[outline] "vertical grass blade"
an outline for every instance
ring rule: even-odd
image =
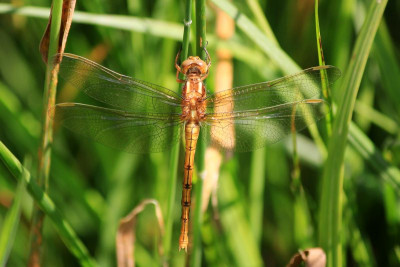
[[[14,200],[12,205],[8,212],[0,231],[0,265],[1,267],[5,266],[12,248],[16,234],[20,219],[21,203],[22,199],[26,192],[26,183],[25,178],[20,178],[18,183],[18,187],[14,197]],[[21,175],[26,175],[26,173],[22,173]]]
[[[196,186],[195,191],[195,207],[194,207],[192,227],[193,231],[193,245],[191,254],[190,265],[193,266],[200,267],[202,258],[201,231],[202,224],[203,220],[202,203],[202,196],[204,176],[204,155],[205,149],[204,142],[200,142],[200,143],[197,147],[196,156],[198,164],[197,165],[199,171],[198,174],[195,186]],[[207,59],[206,51],[205,50],[207,45],[206,32],[206,15],[205,0],[195,0],[196,40],[196,55],[202,59],[206,61]]]
[[[319,24],[318,7],[319,0],[315,0],[315,20],[317,43],[318,53],[319,65],[321,66],[325,65],[325,61],[323,53],[322,43],[322,39],[321,37]],[[322,84],[322,92],[325,99],[328,103],[328,104],[332,105],[331,95],[329,86],[329,82],[327,80],[326,70],[321,70]],[[333,115],[332,108],[330,108],[326,116],[326,123],[325,123],[327,135],[330,136],[332,131],[332,125]]]
[[[342,226],[343,176],[343,164],[344,156],[347,140],[347,136],[356,98],[361,80],[374,38],[388,0],[381,1],[372,1],[365,21],[357,39],[350,64],[344,76],[341,89],[342,95],[341,99],[338,103],[338,111],[333,126],[333,131],[328,150],[328,158],[324,168],[321,204],[319,222],[319,242],[327,253],[327,267],[343,266],[341,242]]]
[[[171,244],[173,229],[173,222],[174,216],[176,191],[177,183],[178,170],[179,154],[180,144],[179,142],[173,146],[170,155],[170,161],[169,178],[170,176],[168,191],[169,189],[168,200],[168,205],[165,222],[166,222],[165,235],[163,241],[165,260],[169,261],[170,254],[171,248]]]
[[[256,242],[259,247],[262,242],[261,242],[263,230],[264,193],[266,172],[265,168],[266,152],[268,150],[264,149],[259,149],[253,152],[252,155],[250,175],[249,217],[250,228]]]
[[[178,171],[179,153],[180,143],[176,143],[178,144],[173,145],[170,156],[171,161],[170,168],[170,182],[168,202],[168,209],[166,217],[166,230],[163,244],[165,253],[166,260],[168,260],[170,255],[172,234],[173,230],[173,215],[175,207],[174,206],[176,194],[177,177]],[[183,36],[181,56],[181,62],[188,57],[189,46],[190,38],[190,26],[192,22],[191,18],[192,2],[191,0],[186,0],[185,3],[184,29]]]
[[[51,148],[53,137],[53,117],[48,115],[48,112],[55,106],[55,101],[57,82],[57,73],[54,69],[55,66],[53,60],[48,60],[45,83],[42,116],[42,124],[41,141],[39,146],[38,157],[37,182],[44,190],[46,192],[48,187],[51,157]],[[32,220],[31,233],[32,235],[29,262],[29,266],[40,266],[42,235],[42,230],[44,217],[44,213],[35,206]],[[49,44],[48,54],[47,58],[50,58],[57,53],[59,41],[63,2],[62,0],[54,0],[52,6],[52,11]]]

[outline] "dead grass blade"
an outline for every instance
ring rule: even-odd
[[[76,0],[63,0],[62,13],[61,23],[60,30],[60,36],[59,41],[57,47],[57,53],[61,53],[64,51],[67,38],[71,24],[76,2]],[[49,20],[45,31],[41,41],[39,49],[42,56],[43,61],[47,64],[50,39],[50,34],[52,14],[52,8],[51,8]]]
[[[163,254],[162,243],[161,241],[164,235],[164,223],[161,210],[159,204],[156,200],[152,199],[145,199],[128,214],[127,216],[120,220],[116,238],[116,244],[117,248],[116,250],[118,267],[131,267],[135,266],[134,252],[136,235],[135,234],[136,227],[137,217],[144,209],[147,205],[152,204],[155,206],[155,212],[158,222],[161,234],[161,238],[158,247],[161,258]]]
[[[325,267],[326,265],[326,255],[324,251],[320,248],[309,248],[311,249],[301,250],[300,249],[299,253],[295,254],[291,259],[287,266],[288,267],[293,267],[300,266],[301,263],[304,262],[306,267]]]

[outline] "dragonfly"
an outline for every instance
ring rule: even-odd
[[[288,76],[270,81],[237,87],[212,94],[207,93],[204,81],[208,76],[211,66],[211,60],[207,51],[207,59],[203,60],[195,56],[191,56],[178,65],[179,51],[175,61],[177,83],[183,83],[181,95],[161,86],[120,74],[82,57],[68,53],[63,54],[59,75],[92,98],[107,105],[106,107],[77,103],[60,103],[56,105],[56,120],[60,121],[65,127],[82,136],[90,138],[104,145],[132,153],[148,153],[165,151],[184,138],[185,156],[181,206],[182,204],[181,230],[178,249],[187,251],[189,244],[189,217],[191,202],[192,179],[197,141],[200,139],[208,145],[216,147],[222,151],[246,152],[277,142],[294,130],[298,131],[320,119],[326,114],[328,106],[321,96],[321,87],[324,80],[331,86],[341,75],[340,70],[333,66],[322,66],[309,68]],[[179,78],[181,73],[185,79]]]

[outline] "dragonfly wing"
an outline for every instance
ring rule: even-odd
[[[295,74],[267,82],[239,87],[219,92],[207,98],[207,110],[206,119],[203,123],[203,136],[209,142],[225,150],[250,151],[278,141],[292,131],[298,131],[313,123],[324,116],[327,110],[326,103],[321,98],[322,80],[327,79],[328,84],[332,84],[342,75],[338,68],[331,66],[321,66],[307,69]]]
[[[67,128],[76,133],[94,140],[105,145],[132,153],[139,153],[160,152],[169,149],[172,145],[180,140],[180,132],[178,128],[181,124],[179,118],[171,115],[155,114],[138,115],[118,110],[103,108],[89,105],[73,103],[64,103],[56,105],[56,121],[60,122]]]
[[[59,75],[67,81],[84,92],[91,97],[99,101],[112,106],[135,113],[151,112],[162,113],[181,113],[181,97],[172,91],[163,87],[122,75],[106,68],[92,61],[76,55],[64,53],[63,55]]]
[[[254,150],[263,147],[268,144],[272,144],[278,142],[292,131],[299,131],[323,117],[327,110],[327,105],[325,101],[321,100],[301,100],[301,101],[289,103],[257,110],[241,112],[221,113],[208,115],[206,119],[202,124],[202,134],[207,143],[214,145],[222,150],[229,151],[245,152]]]
[[[307,69],[295,74],[283,77],[272,81],[248,85],[222,91],[210,96],[206,99],[207,103],[207,113],[233,112],[260,109],[261,108],[275,106],[307,99],[321,98],[321,89],[323,79],[327,79],[329,84],[333,83],[340,77],[341,73],[339,69],[333,66],[321,66]]]

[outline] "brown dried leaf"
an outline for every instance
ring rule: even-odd
[[[71,24],[76,2],[76,0],[63,0],[62,15],[60,30],[60,36],[57,51],[57,53],[63,53]],[[47,64],[48,56],[49,43],[50,33],[52,14],[52,6],[51,9],[48,23],[40,44],[40,48],[39,49],[42,56],[43,61]]]
[[[152,199],[145,199],[137,206],[127,216],[120,220],[116,238],[117,253],[117,257],[118,267],[131,267],[135,266],[134,253],[134,244],[136,236],[135,234],[137,217],[139,213],[141,213],[148,204],[153,204],[155,207],[155,211],[161,233],[161,237],[165,236],[164,235],[164,223],[161,210],[159,204],[156,200]],[[160,241],[159,248],[159,252],[161,256],[163,254],[161,242]]]
[[[212,147],[208,147],[205,153],[205,173],[202,194],[202,210],[204,213],[207,209],[209,201],[211,194],[216,188],[218,183],[220,168],[222,161],[222,156],[218,149]]]
[[[310,267],[325,267],[326,265],[326,255],[322,248],[312,248],[301,251],[293,256],[287,266],[288,267],[294,267],[299,266],[303,261],[305,264],[305,266]]]

